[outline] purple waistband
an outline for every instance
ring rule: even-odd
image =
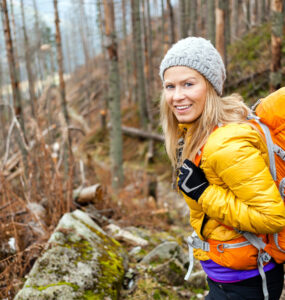
[[[259,273],[258,269],[248,270],[236,270],[225,267],[222,266],[218,264],[211,260],[206,260],[208,261],[200,261],[201,264],[204,270],[208,277],[214,281],[218,282],[229,283],[240,281],[257,276]],[[272,269],[276,266],[276,262],[272,261],[265,266],[264,267],[264,271],[266,272]]]

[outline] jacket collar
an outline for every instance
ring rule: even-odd
[[[181,133],[181,134],[185,135],[192,126],[194,124],[188,123],[179,123],[178,126]]]

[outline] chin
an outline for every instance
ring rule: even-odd
[[[194,120],[191,118],[177,118],[178,122],[181,123],[192,123]]]

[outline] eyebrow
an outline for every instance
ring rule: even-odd
[[[189,76],[191,77],[188,77],[184,79],[181,80],[181,82],[184,82],[188,80],[194,80],[192,79],[196,80],[197,78],[193,76]],[[174,81],[169,80],[165,80],[165,83],[171,83]]]

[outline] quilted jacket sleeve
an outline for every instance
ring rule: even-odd
[[[239,229],[256,233],[271,233],[280,231],[285,225],[285,211],[283,201],[275,184],[272,178],[266,162],[266,146],[261,139],[258,133],[247,124],[240,125],[236,124],[231,124],[218,129],[210,136],[208,141],[204,148],[202,167],[210,184],[199,199],[199,203],[202,207],[203,211],[210,217],[226,225],[234,227]]]

